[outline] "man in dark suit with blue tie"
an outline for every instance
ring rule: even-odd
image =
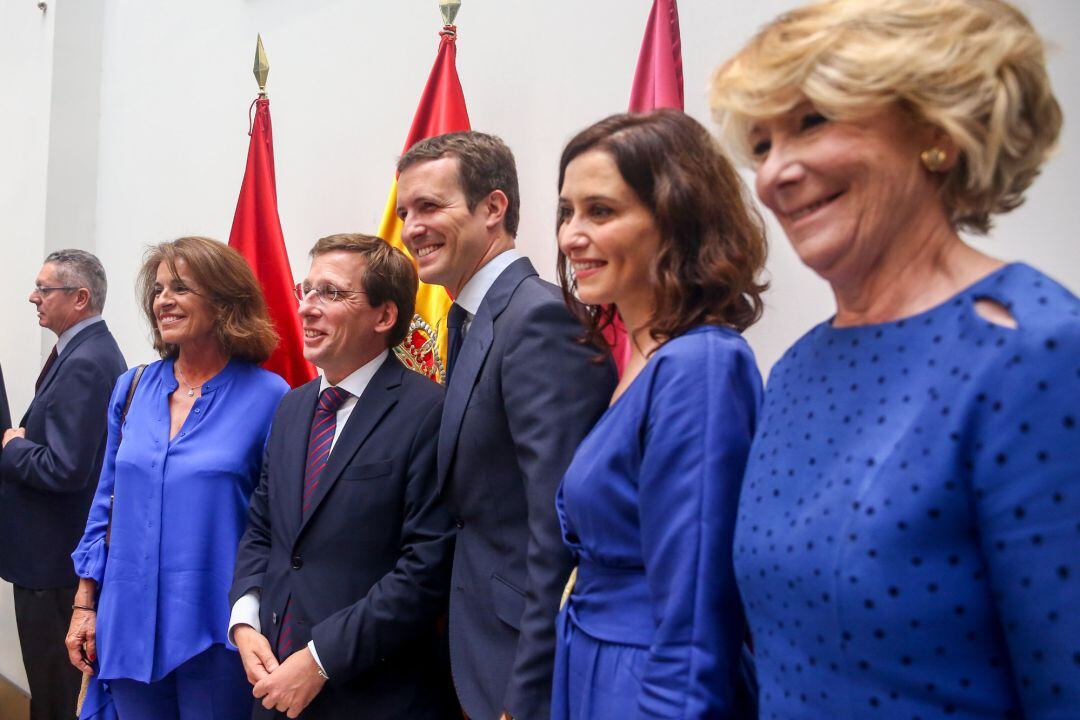
[[[554,504],[558,484],[578,444],[604,410],[616,383],[614,367],[594,361],[599,351],[579,341],[584,330],[567,309],[558,288],[540,279],[530,262],[514,249],[520,207],[514,156],[500,138],[469,131],[427,139],[414,146],[399,160],[398,215],[404,221],[402,238],[418,263],[421,280],[444,286],[455,301],[448,318],[450,352],[447,361],[447,391],[438,446],[439,481],[458,529],[451,588],[449,635],[454,682],[463,711],[473,720],[545,720],[549,717],[555,617],[559,599],[571,569],[570,557],[562,542]]]
[[[232,589],[231,637],[238,647],[257,699],[254,718],[273,718],[277,712],[312,720],[441,720],[448,716],[446,672],[436,632],[437,619],[445,612],[453,537],[452,524],[436,493],[435,454],[443,394],[442,387],[402,366],[392,349],[404,339],[412,319],[418,281],[411,260],[381,239],[362,235],[336,235],[321,239],[313,248],[310,272],[298,288],[306,358],[322,371],[322,376],[286,395],[278,408],[267,444],[260,482],[251,499],[247,529],[240,543]]]
[[[21,649],[31,693],[31,720],[71,720],[80,684],[80,674],[70,664],[64,644],[77,582],[70,556],[84,530],[88,509],[95,490],[105,448],[107,405],[117,377],[127,369],[124,358],[101,316],[108,287],[104,270],[96,256],[81,250],[61,250],[48,255],[28,299],[36,306],[39,324],[59,337],[38,378],[33,401],[17,427],[4,430],[0,455],[0,575],[14,585],[15,610]]]

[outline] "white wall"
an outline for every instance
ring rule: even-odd
[[[246,153],[247,108],[256,90],[250,71],[256,32],[261,32],[268,51],[282,221],[294,268],[302,274],[311,242],[332,231],[376,230],[393,169],[436,49],[439,17],[435,0],[361,4],[347,0],[250,0],[246,2],[194,0],[181,4],[108,0],[102,87],[97,247],[116,285],[109,316],[131,361],[148,358],[145,328],[131,303],[121,308],[116,300],[132,298],[130,284],[143,244],[194,232],[227,238]],[[553,277],[555,179],[560,148],[575,131],[606,114],[624,110],[650,0],[605,0],[514,3],[503,0],[464,0],[459,17],[459,69],[474,127],[501,134],[517,153],[523,198],[520,244],[545,276]],[[1065,230],[1079,226],[1080,206],[1067,195],[1077,182],[1078,135],[1068,123],[1059,156],[1050,163],[1024,208],[1003,219],[992,239],[978,243],[1002,257],[1027,259],[1080,290],[1080,258]],[[680,4],[688,112],[708,123],[707,76],[764,21],[794,4],[788,0],[749,3],[685,0]],[[765,369],[808,327],[831,313],[832,301],[825,285],[798,263],[779,230],[773,224],[768,313],[748,335]],[[1068,0],[1042,0],[1024,5],[1044,34],[1057,46],[1050,65],[1067,117],[1080,115],[1080,97],[1069,79],[1080,73],[1080,51],[1065,32],[1080,25],[1080,8]]]
[[[52,17],[38,10],[35,3],[0,0],[0,110],[0,295],[0,356],[13,415],[21,413],[32,397],[33,381],[40,365],[40,332],[26,299],[40,265],[44,247],[46,181],[49,141],[53,32]],[[25,687],[25,677],[17,644],[10,586],[0,580],[0,674]]]
[[[273,0],[53,0],[44,18],[31,0],[0,0],[0,121],[1,299],[0,356],[15,412],[25,409],[42,356],[26,350],[51,347],[51,337],[41,338],[25,296],[44,251],[64,244],[91,248],[105,261],[112,285],[106,315],[130,363],[151,359],[143,322],[135,306],[132,282],[145,244],[197,232],[226,240],[244,167],[249,104],[257,91],[251,72],[256,32],[262,33],[271,65],[269,86],[274,123],[281,219],[296,275],[306,269],[306,250],[319,236],[338,231],[376,230],[394,167],[437,47],[440,24],[437,1]],[[501,134],[517,154],[523,198],[520,245],[546,277],[553,278],[555,185],[558,156],[565,141],[586,124],[625,107],[650,0],[551,0],[547,2],[464,0],[459,17],[459,69],[474,128]],[[1080,6],[1072,0],[1027,0],[1020,3],[1053,46],[1050,70],[1067,119],[1060,152],[1036,184],[1026,205],[1002,220],[992,238],[977,243],[1000,257],[1025,259],[1080,291],[1080,257],[1072,234],[1080,224],[1080,137],[1072,120],[1080,116],[1080,48],[1071,38],[1080,23]],[[681,0],[680,5],[688,112],[708,124],[707,75],[765,21],[796,4],[790,0]],[[800,264],[773,223],[768,312],[748,335],[765,369],[805,330],[833,312],[827,287]],[[52,51],[52,21],[65,15],[84,32]],[[52,62],[81,71],[80,85],[52,74]],[[4,626],[0,623],[0,673],[4,666]]]

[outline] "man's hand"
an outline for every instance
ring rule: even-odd
[[[260,680],[253,689],[254,697],[261,698],[263,707],[286,713],[288,718],[296,718],[308,705],[322,689],[326,681],[318,672],[318,667],[308,648],[304,648],[286,659],[277,669]],[[234,634],[239,636],[239,630]]]
[[[71,664],[83,673],[94,674],[90,663],[96,659],[96,612],[76,609],[73,613],[68,632],[65,638],[65,645],[68,651]]]
[[[25,428],[19,427],[21,428],[9,428],[4,431],[1,447],[5,447],[11,440],[17,437],[20,438],[25,438]]]
[[[233,641],[237,647],[248,679],[253,686],[278,668],[279,664],[271,648],[267,638],[249,625],[241,624],[236,626],[233,632]]]

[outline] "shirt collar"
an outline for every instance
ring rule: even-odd
[[[359,398],[362,394],[379,368],[387,358],[390,350],[384,350],[377,356],[337,383],[337,387],[347,391],[354,397]],[[320,393],[331,386],[323,374],[320,378]]]
[[[501,253],[490,260],[484,265],[467,281],[454,301],[468,312],[471,316],[475,316],[483,300],[493,284],[506,268],[511,264],[523,256],[514,247]]]
[[[95,323],[104,321],[102,315],[95,315],[80,321],[61,333],[58,337],[56,345],[57,355],[61,354],[73,338],[83,329]]]
[[[229,382],[239,366],[245,362],[231,357],[222,370],[199,386],[203,397],[214,391],[223,387]],[[175,365],[176,357],[164,359],[164,370],[161,375],[161,381],[170,394],[176,390],[180,384],[176,376]]]

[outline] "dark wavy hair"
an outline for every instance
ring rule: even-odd
[[[660,232],[660,244],[654,263],[655,311],[648,323],[652,337],[662,343],[702,324],[728,326],[741,332],[759,319],[763,309],[761,297],[768,284],[757,281],[767,255],[764,225],[740,177],[704,126],[680,111],[664,109],[645,114],[617,114],[600,121],[578,133],[565,147],[560,162],[558,185],[561,192],[568,164],[587,151],[598,150],[610,154],[624,180],[650,211]],[[603,333],[615,320],[616,307],[582,305],[576,298],[577,285],[567,258],[560,248],[557,260],[557,273],[567,305],[587,329],[585,339],[610,353],[610,347]]]
[[[158,244],[148,249],[138,275],[137,286],[141,306],[151,328],[153,346],[162,358],[177,357],[180,347],[163,342],[153,309],[157,271],[161,263],[165,263],[175,279],[179,279],[176,267],[177,260],[184,259],[196,287],[191,289],[209,302],[215,313],[215,333],[220,346],[228,356],[260,364],[268,359],[277,345],[279,338],[272,324],[262,290],[246,260],[236,251],[223,243],[206,237],[190,236]]]

